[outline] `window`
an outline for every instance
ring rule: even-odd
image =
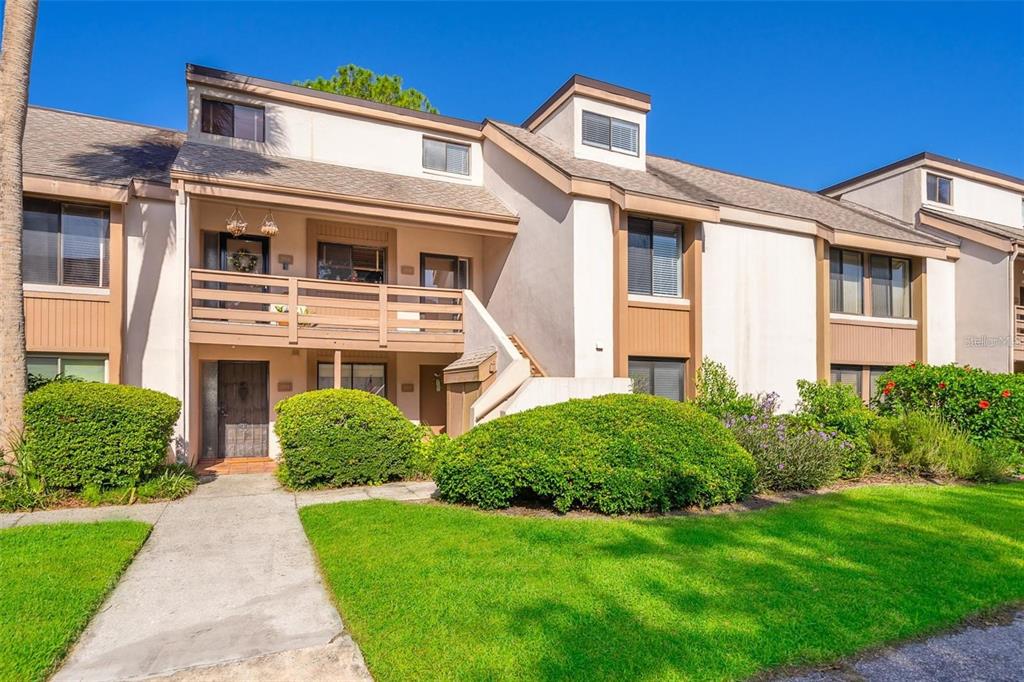
[[[682,297],[682,226],[678,224],[630,217],[628,225],[628,293],[673,297]]]
[[[845,384],[851,386],[858,396],[862,396],[862,368],[858,366],[833,365],[831,368],[831,384]]]
[[[23,277],[27,283],[104,287],[109,286],[109,212],[108,208],[70,204],[29,197],[24,198]]]
[[[952,179],[928,173],[926,174],[927,196],[927,200],[933,202],[949,205],[952,205],[951,194]]]
[[[878,317],[907,318],[911,317],[910,302],[910,260],[877,255],[871,255],[871,293],[872,315]]]
[[[201,104],[201,126],[202,132],[241,139],[263,142],[265,138],[265,111],[263,107],[256,107],[203,98]]]
[[[341,363],[341,388],[361,390],[386,397],[386,365],[374,363]],[[317,389],[334,388],[334,366],[332,362],[318,362],[317,367]]]
[[[27,373],[48,379],[52,379],[59,375],[75,377],[86,381],[101,382],[106,381],[106,358],[99,356],[71,356],[37,355],[29,354],[26,359]]]
[[[830,311],[836,313],[863,314],[863,259],[860,253],[832,248],[830,252]]]
[[[470,147],[466,145],[428,138],[423,138],[422,163],[424,168],[462,175],[470,175]]]
[[[584,144],[639,156],[639,124],[590,112],[584,111],[582,115],[582,140]]]
[[[634,358],[630,357],[628,363],[628,370],[629,376],[633,383],[633,391],[639,393],[644,393],[681,401],[684,394],[684,362],[680,360],[664,359]]]
[[[878,390],[878,379],[884,374],[889,371],[892,367],[870,367],[868,370],[869,378],[868,389],[869,395],[869,399],[874,399]]]
[[[322,242],[318,243],[317,275],[319,279],[383,284],[386,280],[386,250],[382,248]]]
[[[469,289],[469,263],[468,259],[451,256],[421,253],[420,263],[421,269],[420,286],[426,288]]]

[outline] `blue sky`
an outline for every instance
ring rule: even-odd
[[[487,117],[519,123],[574,71],[651,93],[648,147],[657,153],[756,177],[814,189],[925,149],[1024,177],[1024,2],[988,4],[917,3],[681,4],[464,4],[134,3],[43,2],[40,9],[30,93],[31,103],[177,128],[185,124],[184,63],[191,62],[288,82],[331,72],[337,65],[353,62],[380,72],[402,74],[408,84],[424,91],[444,114],[477,120]]]

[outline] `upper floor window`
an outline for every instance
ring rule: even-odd
[[[422,163],[424,168],[462,175],[470,175],[470,149],[469,145],[428,138],[423,138]]]
[[[898,318],[911,318],[911,264],[909,259],[882,255],[870,255],[866,273],[863,253],[835,248],[830,252],[830,309],[832,313],[863,314],[866,308],[873,317]]]
[[[72,204],[25,196],[24,203],[23,265],[23,280],[28,283],[80,286],[107,287],[109,283],[109,209],[102,207]]]
[[[201,102],[201,126],[202,132],[241,139],[263,142],[265,138],[265,108],[249,106],[217,100],[203,98]]]
[[[590,112],[585,110],[582,114],[582,140],[584,144],[635,155],[639,155],[639,124]]]
[[[871,287],[872,315],[878,317],[909,318],[911,314],[910,305],[910,263],[908,259],[877,255],[871,255]]]
[[[952,204],[952,179],[929,173],[926,175],[927,195],[927,200],[932,202],[950,205]]]
[[[833,248],[830,252],[830,311],[836,313],[863,314],[863,257],[861,253]]]
[[[682,297],[682,225],[631,217],[628,224],[628,293],[672,297]]]

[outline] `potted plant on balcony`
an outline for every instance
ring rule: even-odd
[[[289,306],[286,304],[275,303],[270,305],[270,311],[277,313],[289,313]],[[297,316],[300,317],[308,314],[308,307],[304,305],[298,305],[296,309]],[[273,324],[283,326],[288,326],[288,322],[287,320],[271,322]],[[299,326],[305,327],[312,326],[311,324],[299,322]]]

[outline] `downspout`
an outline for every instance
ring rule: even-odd
[[[1009,299],[1010,305],[1008,347],[1008,372],[1013,374],[1015,365],[1016,333],[1016,310],[1014,302],[1014,288],[1015,284],[1014,280],[1016,261],[1020,252],[1020,243],[1013,240],[1012,245],[1013,249],[1008,262],[1008,277]]]

